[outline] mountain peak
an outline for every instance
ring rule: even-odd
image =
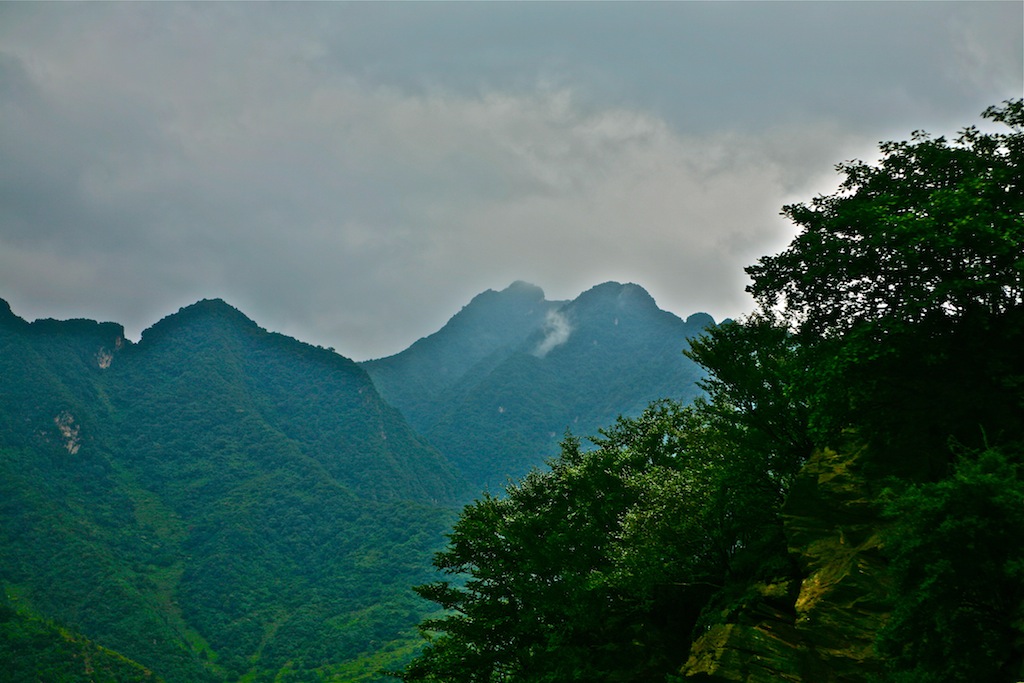
[[[258,325],[239,310],[219,298],[201,300],[191,305],[180,308],[177,312],[165,317],[142,333],[140,343],[151,342],[176,330],[205,322],[212,322],[224,324],[241,329],[255,330],[260,329]]]
[[[686,318],[686,324],[692,326],[698,326],[702,328],[713,326],[716,324],[714,318],[709,314],[705,312],[697,312]]]
[[[577,305],[586,307],[591,305],[612,306],[619,309],[626,308],[658,308],[654,298],[642,287],[634,283],[621,283],[610,281],[595,286],[581,294],[573,303]]]
[[[250,322],[253,322],[248,318],[238,309],[232,306],[220,298],[213,298],[211,299],[203,299],[193,304],[179,309],[178,314],[183,315],[204,314],[220,316],[240,317]]]
[[[545,296],[543,289],[536,285],[520,280],[516,280],[500,293],[513,294],[525,298],[531,298],[535,300],[543,300]]]
[[[426,405],[423,397],[433,396],[458,382],[472,368],[487,358],[518,346],[531,334],[542,327],[548,313],[562,306],[564,302],[546,300],[542,288],[518,279],[501,292],[490,289],[477,295],[459,311],[438,331],[417,341],[406,350],[390,357],[368,361],[362,364],[386,399],[401,406],[411,423],[421,428],[419,405]]]
[[[6,300],[0,299],[0,324],[13,325],[27,326],[28,323],[14,313],[10,305]]]
[[[529,305],[545,301],[545,292],[539,287],[521,280],[516,280],[504,289],[499,291],[488,289],[472,298],[455,317],[459,316],[468,310],[509,306]]]

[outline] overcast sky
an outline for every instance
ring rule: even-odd
[[[436,330],[475,294],[522,279],[543,287],[549,299],[568,299],[607,279],[641,284],[663,307],[684,317],[698,310],[730,318],[751,310],[743,267],[784,247],[795,233],[779,215],[781,206],[835,188],[837,161],[872,157],[878,141],[907,138],[915,128],[946,135],[975,122],[984,107],[1023,94],[1024,2],[343,3],[0,3],[0,293],[24,319],[84,317],[121,322],[132,339],[160,318],[202,298],[222,297],[262,325],[359,360],[392,354]]]

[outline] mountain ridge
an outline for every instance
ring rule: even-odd
[[[446,460],[410,429],[399,413],[380,398],[367,374],[348,358],[263,329],[222,300],[205,300],[160,320],[136,345],[123,341],[121,326],[80,320],[27,323],[13,314],[0,318],[0,590],[16,597],[28,616],[53,620],[96,643],[134,660],[170,683],[273,678],[281,672],[308,677],[366,656],[379,657],[378,644],[407,640],[423,609],[408,587],[427,578],[430,554],[438,547],[462,484]]]
[[[549,311],[564,303],[547,301],[541,288],[523,281],[516,281],[501,291],[490,289],[476,295],[437,331],[418,340],[398,354],[359,363],[370,374],[381,393],[400,409],[413,426],[422,431],[432,412],[431,405],[443,399],[443,393],[461,379],[473,366],[489,357],[521,342],[541,324]]]
[[[52,620],[70,632],[125,656],[170,683],[341,676],[373,660],[375,669],[401,664],[415,646],[413,628],[428,608],[409,588],[430,579],[429,557],[438,549],[457,507],[500,478],[544,463],[563,429],[589,430],[591,422],[632,408],[650,374],[693,392],[693,377],[666,372],[651,350],[682,364],[686,334],[697,334],[711,319],[696,313],[689,323],[659,309],[641,286],[604,283],[575,302],[546,300],[540,288],[518,280],[504,290],[479,293],[451,319],[454,323],[410,346],[424,402],[434,434],[415,427],[406,408],[386,397],[372,371],[388,363],[361,362],[264,328],[222,299],[202,299],[160,319],[131,343],[120,324],[82,319],[24,321],[0,300],[0,592],[13,596],[26,617]],[[538,355],[538,345],[558,332],[558,313],[577,327],[563,342]],[[642,341],[646,330],[669,331],[650,345]],[[597,374],[618,378],[597,386]]]
[[[715,321],[705,313],[694,313],[686,320],[660,308],[644,288],[634,283],[605,282],[588,289],[571,301],[545,302],[544,306],[534,308],[526,326],[520,318],[514,343],[486,346],[473,363],[462,357],[461,374],[451,373],[425,393],[431,369],[443,366],[449,347],[464,347],[487,334],[481,326],[503,314],[500,306],[489,312],[484,307],[508,297],[516,285],[497,293],[479,295],[430,338],[432,345],[414,345],[392,357],[362,363],[387,401],[393,404],[479,488],[490,488],[544,464],[545,459],[558,450],[558,439],[568,430],[586,437],[622,414],[638,414],[650,401],[668,397],[687,402],[700,393],[695,384],[702,375],[698,367],[681,353],[690,337],[699,335]],[[517,287],[536,296],[541,290],[520,282]]]

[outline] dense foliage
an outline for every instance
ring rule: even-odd
[[[408,681],[625,681],[670,679],[685,659],[693,636],[715,620],[729,618],[730,609],[755,582],[799,577],[788,558],[778,513],[794,474],[814,447],[854,439],[868,442],[872,477],[890,482],[887,546],[893,582],[892,616],[877,645],[889,665],[886,681],[1018,681],[1021,671],[1024,511],[1024,355],[1024,105],[1018,99],[984,113],[1011,133],[984,133],[969,127],[953,142],[916,132],[910,142],[884,143],[879,163],[850,162],[837,168],[846,177],[837,193],[784,209],[801,231],[787,250],[748,269],[761,310],[746,321],[721,326],[692,342],[687,355],[707,369],[706,396],[685,409],[671,403],[655,403],[639,418],[621,419],[586,449],[570,436],[548,471],[534,471],[499,497],[486,497],[465,508],[435,566],[448,577],[417,589],[447,611],[422,625],[427,647],[399,676]]]
[[[872,444],[875,476],[894,475],[888,541],[894,581],[893,614],[878,643],[890,666],[886,681],[1016,681],[1024,671],[1021,620],[1024,598],[1021,468],[1024,464],[1024,216],[1024,100],[1012,100],[982,114],[1010,131],[986,133],[969,126],[952,142],[917,132],[909,142],[884,143],[879,164],[853,162],[837,167],[846,176],[838,193],[784,209],[802,231],[787,250],[748,269],[754,280],[750,290],[766,308],[777,307],[793,327],[807,371],[801,389],[807,401],[816,438],[826,440],[851,427]]]
[[[939,319],[949,322],[971,320],[973,316],[999,316],[1019,306],[1024,296],[1024,278],[1021,273],[1020,218],[1024,205],[1021,171],[1024,149],[1020,134],[985,134],[970,126],[953,142],[918,131],[910,141],[882,143],[880,163],[856,161],[838,165],[845,177],[837,193],[785,207],[783,211],[802,231],[783,253],[763,258],[748,270],[755,281],[750,290],[768,308],[780,302],[789,318],[806,337],[840,336],[864,325],[876,326],[879,335]],[[1002,109],[991,108],[985,116],[1018,128],[1024,123],[1019,100]]]
[[[227,680],[322,680],[371,657],[377,669],[409,654],[402,647],[428,606],[407,588],[425,579],[430,555],[440,544],[460,482],[438,453],[422,444],[394,411],[379,399],[368,377],[357,365],[332,353],[263,330],[224,303],[210,301],[186,309],[149,329],[137,346],[123,342],[121,327],[78,321],[25,323],[6,310],[0,320],[0,581],[19,615],[40,615],[142,664],[170,683]],[[44,659],[64,650],[42,649],[24,667],[49,666]]]
[[[926,682],[1018,681],[1021,674],[1020,640],[1024,615],[1024,459],[1019,449],[1012,456],[994,449],[962,457],[949,478],[910,487],[892,500],[888,510],[895,523],[889,539],[897,607],[879,642],[880,648],[892,665],[888,680]]]
[[[874,165],[856,161],[837,167],[846,176],[838,192],[783,209],[802,230],[787,250],[747,269],[754,281],[749,289],[767,310],[779,307],[804,348],[808,371],[804,389],[812,408],[812,422],[821,441],[852,425],[859,425],[881,451],[899,450],[912,469],[928,467],[937,475],[949,464],[947,437],[981,447],[981,426],[993,437],[1014,440],[1024,436],[1024,421],[1018,399],[1024,375],[1019,349],[1024,345],[1024,111],[1018,99],[984,112],[985,117],[1009,127],[1009,133],[983,133],[971,126],[952,142],[916,131],[911,141],[883,143],[881,161]]]
[[[112,651],[97,645],[78,635],[39,619],[27,616],[12,607],[0,595],[0,661],[3,665],[3,680],[8,683],[36,683],[41,680],[65,683],[161,683],[161,679],[145,668]]]
[[[417,589],[450,612],[422,626],[428,632],[438,632],[419,659],[402,674],[404,680],[473,681],[508,680],[553,681],[610,681],[659,680],[684,656],[689,637],[711,595],[746,582],[758,573],[787,568],[776,516],[782,490],[779,479],[791,473],[767,469],[759,457],[730,467],[728,445],[719,439],[710,413],[665,402],[654,404],[638,418],[621,419],[593,441],[595,448],[584,451],[577,440],[568,437],[548,472],[536,471],[507,489],[505,498],[485,497],[466,508],[452,532],[448,548],[434,562],[444,573],[468,576],[464,584],[443,580]],[[776,556],[779,566],[763,564],[765,554]]]

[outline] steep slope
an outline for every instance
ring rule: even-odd
[[[365,372],[348,359],[264,330],[222,301],[203,301],[165,319],[145,332],[138,345],[124,343],[119,326],[81,321],[27,323],[0,307],[0,580],[26,613],[54,619],[98,644],[133,659],[168,681],[234,680],[247,672],[251,680],[271,680],[280,672],[310,676],[316,668],[325,673],[397,639],[421,617],[423,606],[408,589],[422,580],[462,485],[441,456],[421,443],[397,413],[380,399]]]
[[[252,421],[271,428],[263,438],[284,438],[336,480],[368,499],[411,498],[419,500],[450,500],[455,492],[456,478],[441,456],[421,443],[397,412],[381,400],[367,374],[354,362],[336,354],[263,329],[223,301],[201,301],[154,325],[110,372],[125,388],[115,403],[122,413],[133,418],[155,413],[158,405],[178,413],[160,416],[179,426],[194,421],[192,428],[179,431],[210,439],[210,430],[242,427],[242,435],[255,441]],[[128,419],[123,432],[145,436],[137,419]],[[252,443],[252,452],[259,452],[258,443]],[[189,452],[191,445],[178,451]]]
[[[4,436],[4,444],[10,446],[24,446],[42,439],[67,442],[70,436],[61,435],[57,423],[70,405],[82,406],[89,413],[102,409],[96,381],[114,354],[123,345],[123,329],[120,325],[82,320],[65,321],[41,320],[31,324],[16,316],[5,301],[0,300],[0,361],[3,371],[0,389],[0,431]]]
[[[3,676],[6,683],[35,683],[40,680],[40,671],[45,671],[48,679],[65,683],[160,683],[161,679],[140,665],[63,628],[23,614],[4,604],[0,595],[0,661],[4,666]]]
[[[533,329],[516,326],[520,337],[507,345],[490,344],[490,354],[479,352],[476,363],[463,362],[457,382],[449,372],[443,381],[433,380],[438,389],[428,402],[413,403],[393,387],[419,382],[414,374],[403,375],[395,369],[381,383],[383,395],[405,412],[415,413],[421,432],[448,457],[477,489],[500,486],[509,476],[518,477],[557,452],[559,441],[568,429],[578,435],[590,435],[622,414],[637,416],[650,401],[664,397],[690,401],[699,391],[694,383],[702,376],[699,368],[681,353],[690,338],[715,322],[705,314],[696,314],[685,321],[659,308],[647,292],[635,284],[605,283],[585,292],[572,302],[544,307],[544,316],[532,315]],[[446,328],[432,340],[439,347],[460,339],[455,329]],[[471,306],[478,320],[486,317],[480,309],[489,302],[480,296]],[[379,361],[364,365],[376,382],[381,376]],[[495,308],[489,318],[504,316],[507,309]]]

